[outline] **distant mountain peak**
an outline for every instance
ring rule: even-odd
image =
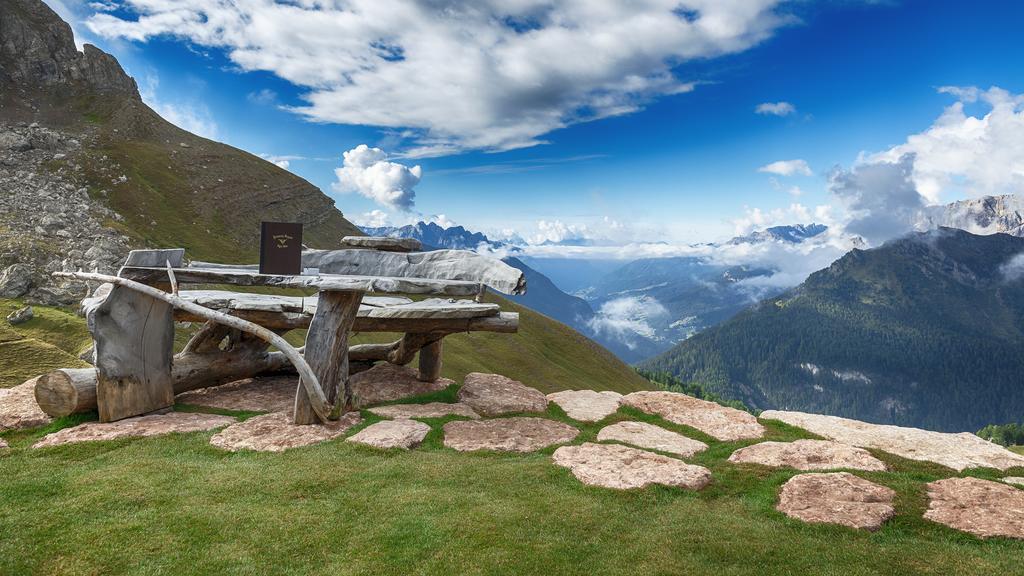
[[[796,244],[821,234],[828,230],[827,225],[812,223],[807,225],[801,224],[773,226],[760,231],[756,231],[744,236],[737,236],[728,241],[729,245],[760,243],[770,241],[775,241]]]
[[[922,230],[942,226],[961,229],[976,234],[1005,233],[1024,238],[1024,197],[1012,194],[1007,195],[987,196],[954,202],[949,204],[929,207],[922,212],[916,225],[917,229]]]
[[[363,232],[371,236],[380,236],[400,238],[411,238],[419,240],[425,248],[444,249],[476,249],[482,244],[492,247],[500,247],[506,245],[502,242],[490,240],[485,234],[470,231],[462,226],[453,226],[445,228],[434,222],[420,221],[416,223],[399,227],[390,226],[376,227],[360,226]]]

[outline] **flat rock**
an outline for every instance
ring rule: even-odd
[[[9,445],[5,439],[0,438],[0,450],[5,450],[9,448]]]
[[[1024,487],[1024,477],[1005,477],[1001,479],[1003,482],[1020,486]]]
[[[556,450],[553,455],[554,464],[570,469],[576,478],[585,484],[616,489],[628,489],[641,488],[654,484],[698,490],[707,485],[711,480],[711,472],[705,468],[688,464],[677,459],[626,446],[611,444],[585,443],[579,446],[565,446]]]
[[[819,470],[843,468],[873,471],[886,471],[886,465],[864,449],[833,441],[804,439],[791,442],[763,442],[737,450],[730,456],[729,461],[735,463],[748,463],[774,467],[786,467],[801,470]]]
[[[351,376],[350,383],[355,407],[361,408],[384,402],[398,400],[444,390],[455,382],[449,379],[441,378],[433,382],[425,382],[418,380],[418,372],[411,368],[382,362],[370,369]]]
[[[42,411],[35,400],[34,393],[37,378],[33,378],[20,385],[5,389],[0,389],[0,432],[8,430],[15,430],[43,426],[48,424],[53,420]]]
[[[1024,491],[1001,483],[971,477],[963,478],[948,478],[929,483],[927,487],[929,505],[923,517],[936,522],[981,537],[1001,536],[1020,539],[1024,539]]]
[[[474,373],[468,373],[457,396],[460,401],[469,405],[478,413],[484,416],[496,416],[509,413],[528,412],[544,412],[547,407],[547,398],[539,390],[526,386],[522,383],[497,374]]]
[[[776,509],[788,516],[808,523],[827,523],[874,531],[896,513],[892,504],[895,495],[895,491],[846,472],[801,474],[793,477],[783,485]]]
[[[695,398],[684,394],[664,391],[643,391],[629,394],[623,398],[623,404],[633,407],[646,413],[660,416],[671,422],[692,427],[722,441],[730,441],[763,437],[766,428],[759,424],[754,416],[744,411],[723,406],[716,403]]]
[[[107,423],[89,422],[49,434],[34,444],[32,448],[39,448],[91,441],[102,441],[133,437],[146,437],[174,433],[185,433],[209,430],[225,426],[236,422],[235,418],[228,416],[197,413],[172,412],[165,414],[157,414],[135,417]]]
[[[424,404],[405,404],[393,405],[370,408],[370,412],[383,417],[395,419],[406,419],[439,418],[449,416],[460,416],[472,419],[479,419],[480,417],[469,405],[462,403],[450,403],[432,402]]]
[[[670,453],[685,457],[689,457],[706,449],[706,444],[652,424],[632,421],[624,421],[605,427],[598,432],[597,439],[601,441],[618,441],[651,450],[656,450]]]
[[[569,417],[575,420],[587,422],[597,422],[616,412],[621,404],[622,395],[616,392],[610,391],[597,392],[592,390],[568,390],[548,394],[547,399],[561,407]]]
[[[859,447],[879,449],[908,459],[933,462],[960,471],[967,468],[986,467],[1003,470],[1016,466],[1024,466],[1024,457],[970,433],[944,433],[900,426],[872,424],[845,418],[797,412],[769,410],[761,413],[761,418],[779,420],[788,424],[802,428],[820,436]]]
[[[226,428],[211,438],[210,444],[216,447],[231,451],[248,450],[270,452],[280,452],[285,450],[314,444],[334,439],[344,434],[350,429],[362,421],[359,412],[353,411],[342,415],[340,419],[326,424],[296,425],[292,423],[291,412],[278,412],[254,417]]]
[[[394,448],[409,449],[419,445],[430,431],[430,426],[421,422],[406,419],[381,421],[371,425],[347,439],[347,441],[358,443],[377,448],[385,449]]]
[[[176,401],[182,403],[226,410],[275,412],[290,410],[294,404],[298,380],[297,376],[274,376],[266,377],[250,378],[218,386],[186,392],[178,395]]]
[[[514,417],[490,420],[450,422],[444,425],[444,446],[460,451],[490,450],[518,452],[532,452],[552,445],[572,441],[580,432],[575,428],[563,423],[541,418],[529,417]]]

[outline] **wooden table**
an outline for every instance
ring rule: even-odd
[[[364,294],[425,294],[447,296],[476,296],[483,287],[478,282],[416,278],[322,274],[318,275],[264,275],[250,269],[212,268],[171,268],[170,272],[178,283],[225,284],[244,286],[273,286],[283,288],[312,288],[318,291],[318,304],[308,330],[303,356],[316,376],[329,403],[340,402],[344,410],[351,406],[351,392],[348,381],[348,339]],[[169,268],[126,266],[118,273],[121,277],[150,285],[167,284],[170,275]],[[294,415],[295,424],[312,424],[320,421],[310,404],[308,395],[300,384],[297,388]]]

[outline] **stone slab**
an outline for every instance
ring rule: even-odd
[[[408,367],[382,362],[370,369],[351,376],[350,383],[355,407],[362,408],[385,402],[393,401],[426,394],[443,390],[455,382],[449,379],[441,378],[433,382],[424,382],[419,380],[417,371]]]
[[[135,417],[107,423],[89,422],[73,427],[63,429],[47,435],[33,445],[33,449],[90,441],[103,441],[134,437],[146,437],[174,433],[185,433],[209,430],[222,427],[236,422],[235,418],[228,416],[209,414],[177,412],[164,414],[155,414]]]
[[[895,491],[846,472],[798,474],[783,485],[776,508],[788,516],[805,522],[837,524],[872,531],[879,529],[883,523],[895,514],[893,503]]]
[[[875,424],[839,417],[797,412],[769,410],[761,413],[761,418],[778,420],[804,429],[823,437],[855,446],[882,450],[908,459],[933,462],[960,471],[968,468],[986,467],[1004,470],[1016,466],[1024,466],[1024,457],[970,433],[943,433],[914,428]]]
[[[929,504],[924,517],[935,522],[984,538],[999,536],[1024,540],[1024,491],[998,482],[969,477],[965,478],[948,478],[929,483],[927,489]]]
[[[544,412],[547,408],[547,398],[538,390],[501,375],[478,373],[468,373],[458,394],[459,401],[469,405],[479,414],[485,416],[495,416],[512,413],[531,412]]]
[[[444,425],[444,446],[460,451],[489,450],[519,452],[531,452],[553,445],[571,441],[578,435],[579,431],[575,428],[563,423],[541,418],[527,417],[512,417],[489,420],[469,421],[453,421]]]
[[[397,419],[407,419],[440,418],[450,416],[459,416],[474,419],[481,418],[471,407],[463,403],[450,403],[432,402],[424,404],[401,404],[369,408],[370,412],[386,418]]]
[[[621,490],[642,488],[652,484],[698,490],[710,483],[712,474],[706,468],[688,464],[677,459],[626,446],[611,444],[584,443],[578,446],[563,446],[553,453],[553,463],[570,469],[575,477],[585,484]]]
[[[759,464],[765,466],[794,468],[800,470],[853,469],[872,471],[886,471],[885,463],[874,457],[866,450],[834,441],[801,439],[793,442],[763,442],[737,450],[730,456],[729,461],[735,463]]]
[[[225,410],[246,411],[275,412],[290,410],[294,404],[299,379],[295,376],[272,376],[266,377],[250,378],[218,386],[186,392],[176,396],[176,402]]]
[[[692,456],[706,449],[707,445],[701,442],[652,424],[632,421],[626,421],[610,425],[600,430],[597,436],[598,441],[618,441],[650,450],[656,450],[686,457]]]
[[[716,403],[695,398],[684,394],[664,391],[643,391],[631,393],[623,398],[623,404],[637,409],[649,414],[657,415],[673,423],[689,426],[722,441],[730,441],[759,438],[764,435],[765,429],[754,416],[744,411],[723,406]]]
[[[597,422],[616,412],[621,404],[622,395],[616,392],[610,391],[597,392],[592,390],[567,390],[548,394],[547,399],[562,408],[566,415],[575,420],[587,422]]]
[[[0,389],[0,432],[8,430],[17,430],[45,426],[53,420],[42,411],[35,400],[34,391],[38,378],[33,378],[12,388]]]
[[[230,426],[211,438],[210,444],[216,447],[231,451],[248,450],[270,452],[280,452],[288,449],[312,445],[334,439],[341,436],[354,426],[361,422],[361,415],[354,411],[344,414],[339,420],[324,424],[298,425],[292,424],[291,412],[278,412],[254,417],[240,423]]]
[[[377,448],[385,449],[394,448],[409,449],[419,445],[430,431],[430,427],[424,423],[406,419],[381,421],[371,425],[345,440]]]

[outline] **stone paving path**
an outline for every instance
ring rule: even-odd
[[[414,419],[457,418],[442,425],[444,446],[459,451],[487,450],[524,453],[562,444],[551,456],[552,464],[567,468],[581,483],[618,490],[637,489],[656,484],[697,491],[714,481],[709,469],[683,461],[709,448],[705,443],[650,423],[625,420],[610,423],[597,431],[596,442],[578,443],[579,428],[545,417],[501,417],[510,413],[545,413],[549,401],[558,405],[571,420],[584,423],[599,422],[617,413],[621,404],[700,431],[720,441],[760,439],[767,430],[751,414],[673,392],[639,392],[626,395],[586,390],[557,392],[549,395],[498,374],[468,374],[455,403],[437,402],[372,406],[446,389],[453,381],[419,382],[414,370],[384,364],[352,377],[359,406],[385,419],[350,435],[345,441],[380,448],[414,449],[428,436],[432,426]],[[297,384],[294,377],[252,379],[180,395],[178,401],[224,409],[271,412],[240,422],[229,416],[189,413],[150,415],[105,424],[90,422],[49,434],[34,444],[34,448],[79,442],[224,428],[212,436],[209,444],[230,451],[247,450],[276,452],[342,438],[363,421],[359,412],[352,412],[327,425],[294,426],[289,413]],[[980,466],[1001,469],[1024,465],[1024,457],[969,434],[951,434],[871,424],[841,418],[791,412],[765,411],[761,418],[780,420],[831,439],[827,440],[766,441],[739,448],[727,459],[730,464],[750,463],[803,470],[845,469],[884,472],[885,464],[862,448],[874,448],[909,458],[939,463],[958,470]],[[892,489],[847,472],[796,474],[780,488],[776,508],[790,517],[813,523],[831,523],[875,531],[894,514]],[[981,537],[1002,536],[1024,539],[1024,489],[1024,476],[1008,476],[996,482],[974,478],[948,478],[927,484],[929,503],[926,518]],[[42,426],[50,421],[34,402],[34,380],[0,392],[0,430]],[[0,450],[10,451],[5,441],[0,438]]]

